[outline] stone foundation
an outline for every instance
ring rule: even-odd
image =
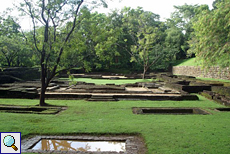
[[[218,67],[213,67],[209,70],[207,71],[202,69],[198,66],[174,66],[172,69],[172,73],[176,75],[182,75],[198,77],[210,78],[219,79],[230,80],[230,68],[222,69]]]

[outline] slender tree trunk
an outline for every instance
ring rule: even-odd
[[[40,101],[39,106],[43,106],[47,105],[45,102],[45,92],[47,87],[46,84],[46,77],[45,68],[44,64],[41,64],[41,88],[40,97]]]
[[[142,79],[145,79],[145,76],[147,69],[145,66],[144,69],[142,76]]]
[[[40,63],[41,67],[41,88],[40,97],[40,101],[39,106],[46,106],[47,104],[45,102],[45,92],[48,85],[46,82],[47,82],[47,81],[46,77],[47,78],[46,74],[47,76],[46,71],[46,66],[44,62],[45,58],[45,50],[43,50],[43,53],[41,55],[41,59]]]
[[[45,91],[46,89],[43,84],[42,84],[40,96],[40,101],[39,106],[46,106],[47,104],[45,102]]]

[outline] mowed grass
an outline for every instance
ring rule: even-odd
[[[196,77],[196,79],[198,79],[206,81],[216,81],[223,82],[230,83],[230,80],[218,79],[208,78]]]
[[[124,84],[130,83],[143,82],[149,82],[153,80],[151,79],[118,79],[114,80],[106,79],[100,79],[84,78],[74,78],[73,81],[75,82],[79,82],[94,83],[98,85],[113,84],[119,85]],[[66,80],[71,82],[72,81],[68,78],[61,78],[58,80]]]
[[[190,58],[188,59],[178,60],[173,62],[173,64],[172,62],[173,66],[199,66],[199,63],[196,58]]]
[[[90,102],[82,100],[47,100],[46,102],[53,105],[68,106],[68,109],[57,115],[20,114],[14,113],[0,113],[0,119],[1,123],[0,128],[1,132],[22,132],[22,138],[24,138],[31,134],[40,134],[61,135],[86,133],[95,134],[140,134],[144,139],[148,150],[148,154],[205,154],[228,154],[230,150],[230,130],[230,112],[217,112],[212,110],[213,108],[224,107],[199,95],[200,101],[129,101],[107,102]],[[213,113],[210,115],[136,115],[132,113],[132,107],[199,107]],[[20,99],[0,99],[0,104],[19,105],[37,105],[39,100]]]

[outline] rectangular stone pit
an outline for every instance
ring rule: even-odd
[[[16,106],[4,105],[0,105],[0,112],[13,113],[24,113],[29,114],[27,113],[32,114],[56,114],[66,109],[66,107],[46,107],[32,106],[34,107],[28,106]]]
[[[134,107],[133,109],[133,113],[136,114],[162,114],[169,115],[167,114],[180,115],[184,115],[199,114],[203,115],[210,114],[210,113],[202,109],[198,108],[144,108],[146,107],[140,108],[140,107],[138,108]]]
[[[118,135],[116,136],[98,136],[82,135],[78,135],[76,136],[36,136],[22,140],[22,152],[41,153],[63,153],[67,154],[72,153],[78,153],[83,154],[92,153],[105,154],[128,153],[139,153],[146,152],[146,148],[144,144],[143,139],[137,136]]]
[[[226,112],[230,112],[230,108],[216,108],[215,110],[217,111]]]

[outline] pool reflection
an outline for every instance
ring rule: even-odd
[[[46,139],[42,139],[31,149],[36,150],[50,150],[69,151],[80,151],[84,152],[91,151],[99,151],[97,152],[109,151],[124,152],[125,150],[125,142],[113,141],[88,141],[70,140],[56,140]]]

